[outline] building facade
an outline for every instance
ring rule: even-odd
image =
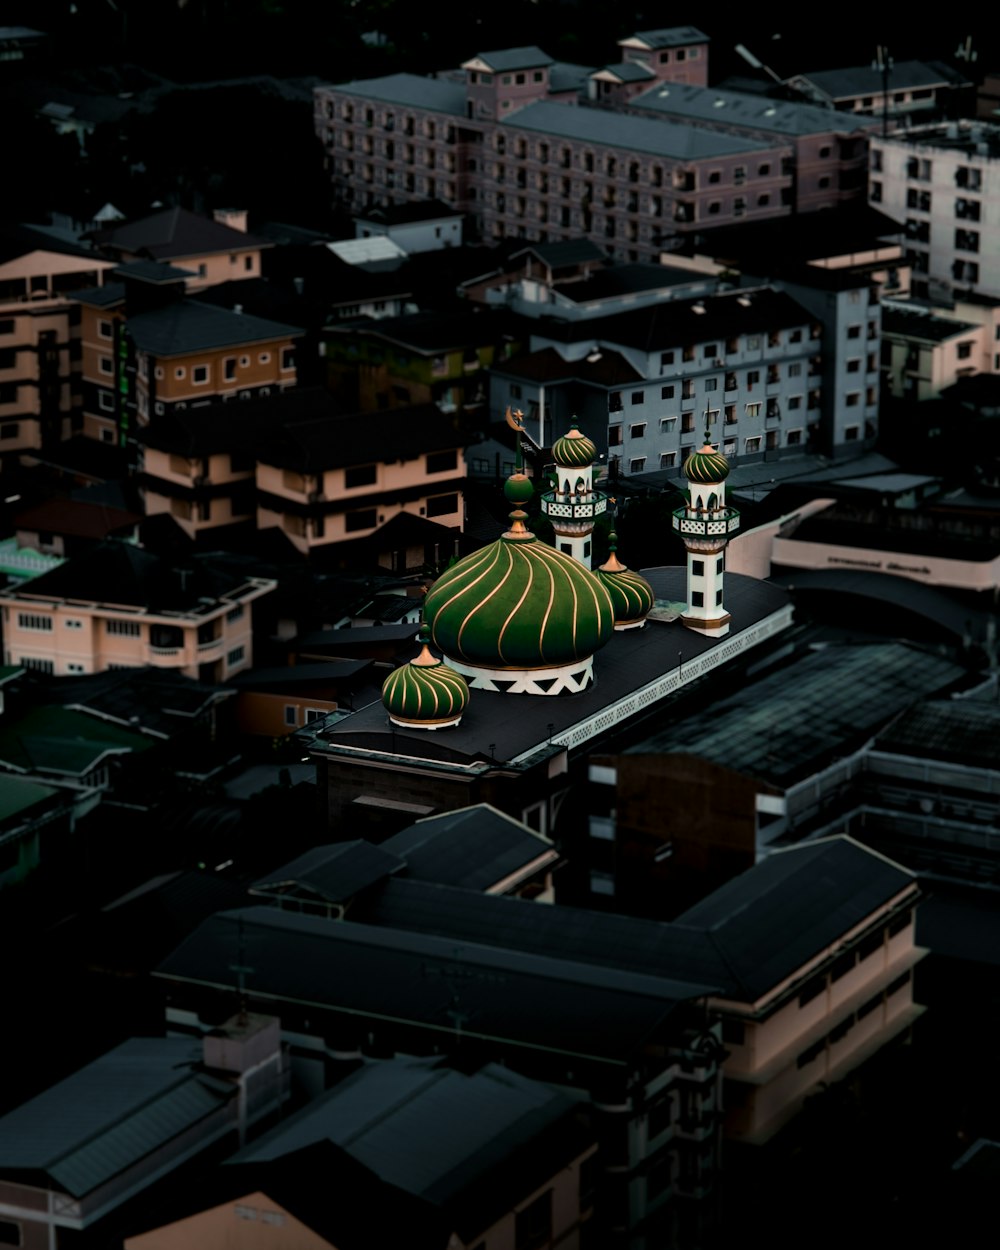
[[[907,257],[913,268],[912,294],[941,301],[964,292],[1000,297],[1000,126],[983,121],[958,121],[920,127],[871,140],[869,201],[907,228]]]

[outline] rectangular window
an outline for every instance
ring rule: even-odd
[[[297,727],[297,709],[295,705],[284,705],[284,722],[286,726]]]
[[[691,591],[691,607],[704,607],[704,594],[700,591]]]
[[[759,452],[761,439],[760,436],[746,437],[745,444],[745,450],[746,454],[754,454]]]
[[[761,409],[761,402],[757,401],[758,402],[751,402],[746,404],[746,415],[749,417],[759,417]]]
[[[638,457],[630,460],[630,473],[640,473],[644,471],[646,457]]]
[[[676,463],[676,452],[663,452],[660,457],[660,465],[661,469],[667,469],[675,467]]]
[[[192,382],[196,385],[201,385],[207,383],[209,379],[209,373],[208,366],[204,365],[193,366],[192,373]]]
[[[345,513],[345,532],[356,532],[362,530],[375,528],[377,524],[377,514],[376,509],[372,508]]]
[[[457,452],[453,449],[429,454],[426,459],[427,474],[432,474],[455,470],[457,466]]]
[[[672,416],[670,417],[660,418],[660,433],[671,433],[674,431],[676,424],[676,417]]]
[[[694,576],[704,576],[704,560],[692,560],[691,565],[691,574]]]
[[[645,436],[646,426],[647,423],[643,422],[630,425],[630,437],[634,439],[642,438]]]
[[[661,388],[661,400],[669,400],[674,398],[675,394],[675,389],[674,385],[668,385]]]
[[[234,381],[236,378],[236,357],[232,357],[223,359],[223,376],[225,381]]]
[[[674,364],[675,356],[675,351],[668,351],[666,352],[662,352],[660,358],[661,373]]]
[[[644,404],[644,391],[633,391],[631,394],[631,404],[634,406]]]
[[[450,515],[458,511],[459,504],[457,492],[429,498],[426,505],[426,515],[430,517],[446,515]]]
[[[289,346],[281,348],[280,364],[281,371],[292,371],[295,367],[295,352],[293,347]]]
[[[704,388],[706,392],[712,392],[718,390],[718,379],[714,377],[705,378]]]
[[[109,320],[99,319],[97,323],[97,332],[99,337],[105,339],[111,339],[113,336],[113,329],[112,324]]]
[[[245,655],[245,646],[238,646],[227,652],[226,660],[227,666],[231,668],[243,662]]]
[[[29,613],[18,613],[18,628],[25,630],[51,632],[53,628],[53,618],[48,615]]]
[[[140,622],[136,621],[126,620],[108,619],[105,623],[107,633],[113,635],[135,637],[140,637],[142,633],[142,627]]]
[[[104,356],[99,357],[98,365],[100,373],[106,375],[110,375],[114,373],[113,363],[110,357]]]
[[[371,464],[369,465],[355,466],[345,469],[345,489],[352,489],[377,483],[377,465]]]
[[[609,446],[620,446],[623,441],[623,428],[621,424],[609,426],[608,435],[608,442]]]

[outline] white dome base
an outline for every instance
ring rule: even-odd
[[[470,688],[501,693],[549,696],[579,693],[588,688],[593,680],[593,664],[592,657],[557,667],[521,670],[517,669],[492,669],[473,666],[447,656],[447,664],[465,677]]]

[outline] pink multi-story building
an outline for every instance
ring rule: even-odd
[[[471,231],[490,241],[510,237],[549,242],[586,234],[619,259],[652,260],[686,232],[739,219],[753,220],[831,206],[863,193],[866,153],[863,122],[830,111],[729,92],[734,104],[723,118],[717,108],[704,119],[666,116],[665,101],[683,92],[702,92],[707,72],[707,38],[691,27],[638,34],[621,42],[623,62],[598,70],[562,65],[534,46],[477,54],[456,72],[430,77],[401,74],[316,89],[314,126],[327,152],[335,198],[352,211],[433,197],[467,214]],[[814,179],[811,164],[823,163]]]

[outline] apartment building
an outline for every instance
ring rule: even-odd
[[[132,544],[111,540],[16,589],[8,589],[0,596],[3,618],[4,662],[60,676],[102,672],[114,668],[152,666],[173,669],[204,682],[216,683],[253,664],[252,603],[273,590],[277,583],[265,578],[247,577],[216,560],[196,558],[176,566]]]
[[[211,219],[182,208],[172,208],[134,221],[118,222],[92,232],[89,236],[98,252],[119,265],[142,260],[166,263],[188,271],[190,291],[240,278],[253,278],[261,276],[261,250],[274,246],[271,242],[247,233],[247,211],[235,209],[219,209]]]
[[[6,226],[0,233],[0,464],[17,461],[21,453],[51,446],[71,434],[74,411],[79,401],[79,356],[73,328],[77,309],[69,294],[82,288],[100,288],[113,264],[96,254],[63,242],[43,231],[24,226]]]
[[[730,124],[713,105],[697,125],[692,112],[670,118],[666,101],[707,90],[697,84],[708,47],[700,33],[684,27],[683,32],[647,32],[622,41],[625,62],[593,76],[555,62],[537,47],[479,54],[462,65],[463,73],[424,78],[406,73],[316,89],[315,129],[327,153],[335,199],[354,212],[416,199],[436,198],[467,215],[471,228],[486,240],[521,238],[545,242],[585,234],[622,260],[654,259],[660,249],[702,224],[766,218],[834,205],[863,193],[866,123],[845,122],[831,110],[764,102],[756,125]],[[731,111],[733,121],[759,97],[746,96]],[[648,88],[641,96],[630,92],[639,81]]]
[[[536,317],[532,322],[531,353],[495,366],[491,374],[491,406],[499,410],[509,404],[529,412],[529,432],[544,446],[567,408],[601,450],[606,448],[611,472],[627,476],[680,468],[690,449],[701,445],[706,428],[727,457],[759,458],[820,447],[829,401],[822,388],[823,324],[788,294],[766,286],[691,297],[682,278],[704,283],[704,275],[677,276],[676,297],[604,316]],[[563,285],[558,310],[578,297],[582,306],[590,302],[590,282]],[[553,306],[539,302],[541,313]]]
[[[952,102],[958,91],[970,86],[968,80],[950,66],[938,61],[925,62],[914,60],[895,62],[890,61],[886,71],[874,64],[795,74],[786,83],[820,106],[884,119],[895,129],[942,113]]]
[[[303,329],[187,298],[188,273],[158,262],[136,261],[114,270],[114,280],[101,289],[78,292],[82,365],[83,433],[100,441],[125,445],[134,439],[136,430],[169,413],[204,406],[216,400],[245,399],[296,386],[295,347]]]
[[[913,268],[912,294],[939,302],[967,292],[1000,298],[1000,125],[979,121],[959,121],[918,127],[871,140],[869,202],[906,227],[906,255]]]

